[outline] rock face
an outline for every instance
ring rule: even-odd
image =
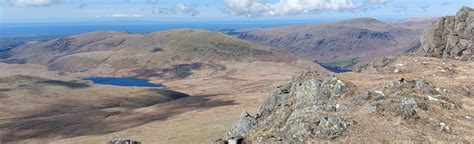
[[[422,47],[419,51],[423,55],[441,58],[461,60],[473,60],[474,58],[472,57],[474,50],[473,40],[474,38],[474,9],[468,7],[464,7],[454,16],[450,16],[442,17],[437,20],[427,29],[424,32],[421,39]]]

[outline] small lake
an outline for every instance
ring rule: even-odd
[[[91,81],[95,84],[106,85],[120,86],[129,87],[160,87],[164,86],[160,84],[151,83],[147,80],[133,78],[121,77],[88,77],[83,79],[83,80],[87,80]]]
[[[341,73],[350,72],[353,70],[337,67],[333,66],[329,66],[320,64],[323,68],[327,68],[326,69],[335,73]]]

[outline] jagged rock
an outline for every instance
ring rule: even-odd
[[[371,103],[368,107],[368,111],[371,113],[377,112],[378,108],[381,104],[382,103]]]
[[[428,96],[428,100],[431,101],[437,102],[443,106],[443,107],[448,109],[452,109],[456,108],[456,106],[453,102],[449,102],[449,100],[448,99],[443,97],[439,98],[431,96]]]
[[[406,62],[404,63],[399,63],[394,65],[395,70],[392,72],[396,73],[400,73],[403,69],[404,70],[408,64]]]
[[[399,80],[395,80],[397,81],[393,81],[390,83],[389,84],[387,87],[387,89],[389,92],[393,92],[397,91],[397,88],[403,83]]]
[[[252,127],[256,124],[257,120],[248,113],[246,112],[242,112],[241,114],[241,118],[239,122],[235,124],[227,135],[226,138],[228,141],[230,138],[241,137],[245,137],[250,131]]]
[[[415,93],[423,93],[435,95],[448,93],[446,89],[439,88],[432,86],[427,82],[423,80],[405,80],[403,77],[402,79],[390,82],[386,87],[385,91],[383,92],[392,93],[410,92]]]
[[[435,95],[439,93],[436,90],[436,89],[429,85],[426,81],[422,80],[418,80],[415,85],[416,89],[426,93],[434,94]]]
[[[350,105],[348,104],[336,104],[336,111],[340,112],[338,111],[344,111],[348,109],[349,109]]]
[[[447,89],[439,88],[435,88],[436,92],[440,94],[445,95],[448,93]]]
[[[417,104],[416,100],[412,98],[402,98],[400,102],[399,113],[401,115],[405,118],[410,118],[415,116],[416,114],[415,108],[419,107],[417,105]]]
[[[342,111],[348,108],[349,104],[338,104],[337,100],[352,91],[352,86],[336,77],[329,75],[316,72],[307,73],[295,78],[289,83],[279,87],[272,93],[261,107],[255,119],[251,119],[247,120],[249,124],[242,124],[243,119],[234,126],[227,137],[239,135],[243,137],[245,142],[274,143],[300,143],[310,139],[333,139],[341,136],[348,127],[347,123],[343,117],[325,114],[323,117],[320,112],[335,112]],[[235,127],[248,127],[252,129],[239,130]],[[253,122],[256,122],[255,125],[251,126]]]
[[[372,64],[365,64],[363,65],[362,65],[358,67],[354,68],[353,72],[361,73],[370,74],[374,74],[380,71],[376,68],[376,66]]]
[[[452,130],[450,126],[445,123],[441,122],[439,125],[439,130],[447,133],[452,133]]]
[[[386,88],[390,93],[399,92],[405,90],[411,90],[415,87],[416,81],[412,80],[406,80],[403,78],[399,79],[401,80],[392,81]]]
[[[459,11],[455,16],[450,16],[442,17],[435,21],[429,28],[424,31],[420,41],[421,41],[422,47],[418,52],[424,55],[433,57],[453,59],[460,60],[473,60],[474,44],[473,45],[474,33],[474,9],[467,7],[462,7]]]
[[[112,140],[107,142],[107,144],[141,144],[141,142],[136,141],[127,139],[125,140],[118,139],[116,140]]]
[[[363,65],[358,67],[353,70],[353,72],[369,74],[373,74],[377,73],[384,67],[394,62],[395,60],[394,58],[390,58],[384,57],[384,58],[378,61],[376,61],[372,63]]]
[[[452,102],[451,102],[446,98],[444,98],[439,101],[443,107],[448,109],[452,109],[456,108],[456,105]]]
[[[362,105],[368,102],[369,101],[375,101],[383,99],[385,96],[385,94],[383,92],[379,91],[368,91],[366,92],[365,92],[360,95],[356,98],[356,102],[358,105]]]
[[[331,112],[338,112],[346,110],[350,107],[349,106],[348,104],[326,104],[322,106],[323,110]]]
[[[342,135],[346,129],[347,128],[347,124],[344,119],[343,119],[339,117],[323,117],[316,121],[314,125],[310,125],[309,128],[312,134],[322,139],[334,139]]]

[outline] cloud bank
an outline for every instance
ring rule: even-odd
[[[48,6],[59,3],[61,1],[57,0],[10,0],[10,3],[17,6],[31,6],[35,7]]]
[[[172,8],[168,8],[156,7],[153,8],[153,13],[162,14],[170,15],[171,14],[177,14],[179,13],[187,15],[195,16],[201,13],[195,8],[187,5],[188,4],[182,3],[176,3]]]
[[[361,5],[355,3],[351,0],[280,0],[272,3],[270,2],[265,3],[260,0],[223,0],[226,5],[226,11],[233,15],[241,15],[250,17],[261,16],[276,16],[295,15],[307,13],[317,13],[323,10],[349,10],[358,8]]]

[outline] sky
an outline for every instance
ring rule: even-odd
[[[438,16],[453,15],[463,6],[467,6],[474,7],[474,0],[0,0],[0,23],[58,22],[104,21],[111,20],[132,20],[155,21],[184,22],[209,21],[296,21],[321,20],[333,20],[354,18],[361,17],[370,17],[385,20],[398,19],[414,17],[433,17]]]

